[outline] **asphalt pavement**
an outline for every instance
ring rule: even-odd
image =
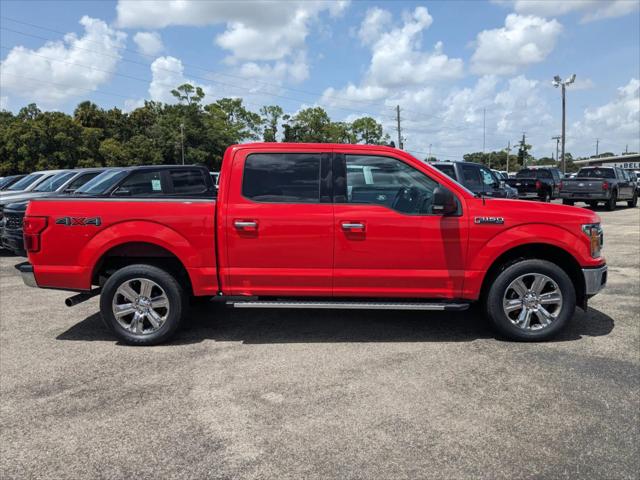
[[[476,310],[458,313],[355,311],[237,310],[207,305],[196,306],[187,325],[172,344],[139,349],[119,344],[99,320],[97,298],[69,309],[62,303],[69,293],[25,287],[13,267],[21,258],[0,254],[0,479],[46,478],[67,479],[96,478],[234,478],[493,479],[545,478],[638,479],[640,470],[640,209],[620,208],[613,212],[599,211],[605,230],[605,253],[610,267],[608,288],[592,300],[588,312],[578,311],[569,328],[556,341],[534,344],[508,342],[496,337]]]

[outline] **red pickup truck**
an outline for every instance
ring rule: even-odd
[[[205,198],[63,198],[31,200],[24,222],[24,239],[30,261],[18,266],[27,285],[81,292],[66,300],[69,306],[99,293],[102,319],[122,341],[146,346],[170,339],[186,315],[191,296],[211,296],[236,308],[321,308],[461,311],[478,301],[495,327],[510,339],[539,341],[557,334],[573,316],[576,305],[586,309],[587,300],[606,284],[607,267],[601,252],[603,238],[598,215],[578,207],[479,197],[441,172],[400,150],[383,146],[265,143],[230,146],[224,156],[217,199]]]

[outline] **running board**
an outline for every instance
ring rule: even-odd
[[[441,311],[463,311],[469,308],[469,303],[453,303],[435,302],[431,303],[423,302],[388,302],[362,301],[358,302],[352,301],[257,301],[230,301],[226,304],[238,308],[277,308],[300,309],[352,309],[385,310],[418,310]]]

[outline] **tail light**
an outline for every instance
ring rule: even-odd
[[[536,189],[538,190],[542,189],[542,185],[541,181],[537,180],[535,184]]]
[[[25,216],[23,223],[23,235],[25,248],[27,252],[36,252],[40,250],[40,235],[47,226],[47,217],[31,216]]]
[[[607,191],[609,188],[609,183],[607,181],[603,181],[602,184],[602,189],[603,191]]]
[[[560,181],[559,185],[559,189],[562,190],[564,185],[563,182],[564,181]]]

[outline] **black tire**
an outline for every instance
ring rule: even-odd
[[[144,346],[155,345],[166,341],[172,337],[179,327],[188,308],[188,300],[183,289],[178,281],[168,272],[152,265],[142,264],[135,264],[123,268],[117,271],[107,279],[102,289],[100,300],[100,311],[103,320],[119,339],[130,345]],[[150,333],[135,333],[125,328],[117,321],[112,308],[112,303],[119,287],[128,281],[139,278],[150,280],[163,289],[168,301],[169,306],[166,318],[162,324],[157,330]]]
[[[549,203],[551,200],[551,196],[549,192],[547,191],[546,190],[540,198],[541,201],[547,203]]]
[[[613,211],[616,209],[617,201],[617,191],[613,190],[615,191],[612,191],[611,196],[607,202],[606,203],[606,209],[609,211]]]
[[[627,202],[629,208],[634,208],[637,206],[638,200],[638,196],[637,192],[634,192],[632,199]]]
[[[485,312],[489,320],[497,331],[509,339],[519,341],[544,341],[558,334],[568,323],[574,315],[576,300],[576,295],[574,286],[567,273],[555,264],[545,260],[537,260],[531,259],[520,261],[508,267],[497,275],[487,293],[485,300]],[[503,298],[507,292],[510,284],[520,276],[537,273],[547,276],[556,283],[562,296],[562,305],[556,317],[549,326],[536,330],[526,330],[515,325],[509,318],[503,309]]]
[[[574,205],[574,201],[566,199],[562,199],[564,200],[562,201],[563,205],[575,206]]]
[[[597,209],[598,203],[597,201],[590,201],[588,202],[587,202],[590,207],[595,209],[596,207]]]

